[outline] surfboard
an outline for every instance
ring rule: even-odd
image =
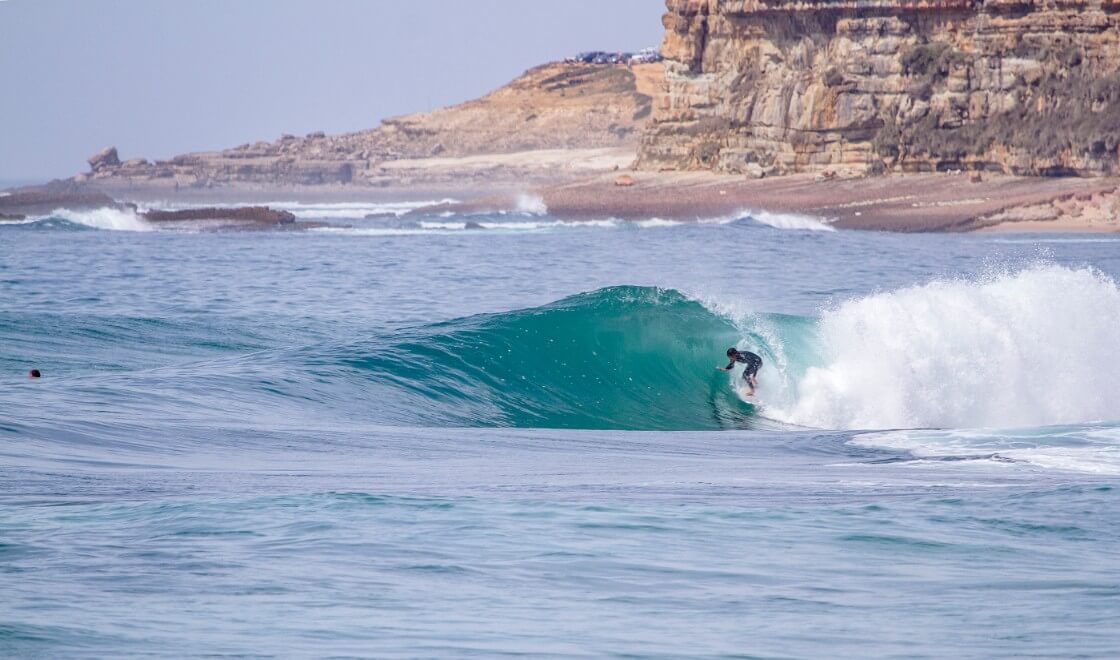
[[[749,390],[743,386],[736,389],[741,400],[756,407],[761,405],[761,401],[759,399],[757,389],[754,395],[748,394]]]

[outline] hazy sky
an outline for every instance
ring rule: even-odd
[[[0,179],[11,180],[68,176],[89,169],[84,160],[102,147],[116,144],[122,158],[163,158],[187,151],[229,147],[246,142],[275,139],[282,133],[339,132],[372,127],[382,118],[467,100],[507,82],[527,68],[583,50],[634,50],[659,44],[664,0],[0,0]]]

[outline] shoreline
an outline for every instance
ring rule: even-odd
[[[762,212],[808,216],[840,229],[900,232],[1107,233],[1120,232],[1120,178],[1045,178],[961,173],[897,174],[847,179],[805,174],[754,179],[708,172],[655,172],[624,169],[521,177],[490,170],[488,179],[476,173],[447,177],[447,158],[432,164],[441,174],[438,180],[412,179],[388,186],[251,184],[205,188],[179,188],[149,184],[60,182],[34,188],[48,198],[57,194],[60,208],[75,199],[96,199],[99,193],[121,204],[173,203],[198,205],[229,204],[259,205],[279,202],[336,203],[431,201],[442,211],[473,213],[517,210],[528,199],[541,201],[551,215],[575,221],[613,218],[631,220],[658,218],[684,221],[726,217],[737,213]],[[0,214],[19,214],[14,195],[0,195]],[[515,155],[505,155],[505,161],[516,162]]]

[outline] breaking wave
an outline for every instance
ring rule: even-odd
[[[405,394],[400,410],[416,410],[415,395],[428,397],[437,417],[450,416],[455,423],[592,428],[702,429],[735,427],[742,420],[733,378],[712,369],[732,343],[757,352],[765,359],[759,395],[765,417],[784,424],[827,429],[1034,427],[1120,419],[1120,344],[1114,338],[1120,323],[1120,291],[1113,280],[1093,270],[1044,265],[976,280],[945,280],[850,300],[816,318],[775,314],[730,315],[719,304],[703,304],[676,291],[636,287],[614,287],[569,298],[541,308],[457,320],[421,328],[368,349],[368,355],[351,362],[379,385]]]
[[[784,377],[786,385],[774,398],[771,414],[795,424],[838,429],[883,428],[1036,426],[1120,419],[1120,345],[1115,338],[1120,325],[1120,291],[1112,279],[1092,269],[1043,265],[1016,272],[993,275],[978,281],[944,280],[849,301],[825,313],[817,323],[811,342],[816,348],[808,359],[797,357],[802,366]]]
[[[703,302],[674,290],[624,285],[581,294],[542,307],[469,317],[392,332],[357,343],[300,349],[283,360],[331,390],[315,396],[361,403],[373,422],[397,425],[682,430],[807,427],[839,430],[921,428],[1042,427],[1120,419],[1120,345],[1114,339],[1120,323],[1120,291],[1112,280],[1092,270],[1041,266],[976,281],[939,281],[851,300],[817,317],[727,312],[735,306]],[[715,370],[732,344],[763,356],[758,402],[744,403],[737,390],[739,371],[728,374]]]
[[[774,213],[763,211],[751,211],[743,214],[760,224],[779,229],[801,230],[831,232],[837,231],[827,220],[807,215],[786,213]]]
[[[520,194],[517,199],[515,210],[517,213],[542,216],[548,213],[547,205],[541,196],[530,194]]]
[[[152,225],[142,219],[133,210],[105,207],[97,209],[81,211],[66,209],[57,209],[49,214],[28,219],[27,223],[37,223],[55,220],[60,220],[73,224],[101,230],[142,232],[154,230]]]
[[[580,294],[539,307],[473,316],[379,333],[361,341],[244,352],[232,345],[229,356],[116,378],[105,368],[96,369],[96,384],[134,394],[133,406],[174,407],[181,400],[222,415],[332,415],[390,426],[555,428],[681,431],[689,430],[810,428],[877,431],[859,435],[854,442],[869,448],[909,452],[919,459],[946,457],[1025,462],[1044,468],[1120,474],[1120,346],[1114,336],[1120,324],[1120,290],[1113,280],[1091,269],[1042,265],[974,280],[942,280],[849,300],[815,317],[747,312],[749,301],[704,301],[671,289],[621,285]],[[124,325],[91,319],[82,329],[114,346],[196,346],[215,351],[208,329],[138,320]],[[758,352],[764,360],[757,400],[743,401],[737,389],[741,372],[717,372],[730,345]],[[191,383],[189,396],[178,391],[179,383]],[[130,349],[116,348],[113,354],[124,359]]]

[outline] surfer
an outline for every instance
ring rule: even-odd
[[[749,351],[739,351],[736,347],[732,347],[727,350],[726,355],[731,361],[726,367],[720,368],[716,368],[725,371],[731,371],[734,367],[736,362],[740,362],[746,365],[742,378],[747,384],[750,390],[747,396],[753,396],[757,385],[757,373],[763,363],[761,357],[754,353]]]

